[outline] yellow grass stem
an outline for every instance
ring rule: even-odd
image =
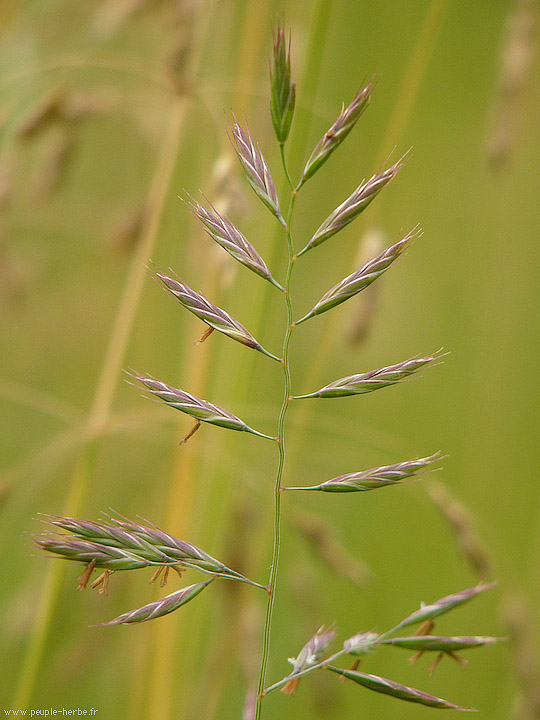
[[[13,710],[25,710],[30,703],[43,657],[50,627],[56,607],[65,567],[63,563],[52,563],[46,575],[40,603],[24,657],[16,688],[12,705]],[[72,516],[76,514],[81,505],[95,459],[96,443],[89,441],[81,451],[74,473],[67,501],[63,511],[66,516]]]
[[[153,651],[147,676],[148,706],[145,716],[151,720],[165,720],[177,715],[178,709],[175,705],[175,692],[182,667],[191,665],[186,654],[197,650],[186,642],[186,634],[199,631],[193,627],[193,615],[197,613],[198,605],[190,614],[190,624],[186,624],[185,615],[179,613],[154,626],[152,639]],[[203,437],[201,433],[197,433],[186,443],[178,446],[172,467],[169,488],[166,501],[168,510],[164,524],[168,531],[181,537],[190,537],[192,533],[196,501],[196,490],[198,479],[198,458]],[[209,341],[188,352],[192,354],[184,384],[196,395],[204,395],[208,382],[208,371],[214,346]],[[212,266],[203,290],[205,296],[218,297],[219,279],[218,269]],[[182,654],[178,652],[182,645]],[[182,673],[185,678],[189,675]]]

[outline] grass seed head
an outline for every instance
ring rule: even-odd
[[[207,233],[213,238],[215,242],[228,252],[233,258],[260,276],[275,284],[277,283],[272,277],[269,270],[264,261],[254,248],[228,217],[219,214],[215,207],[207,201],[211,209],[206,208],[191,197],[187,204],[193,215],[200,223]]]
[[[445,700],[416,689],[401,684],[383,677],[351,670],[347,670],[331,666],[326,669],[339,675],[373,691],[391,696],[401,700],[416,703],[435,708],[466,711],[471,709],[456,705]]]
[[[396,364],[359,374],[349,376],[339,379],[308,395],[296,396],[296,399],[318,397],[328,398],[349,396],[371,392],[409,379],[412,375],[425,366],[431,366],[443,356],[440,351],[431,355],[423,357],[414,357]]]
[[[364,87],[359,89],[351,102],[347,107],[342,109],[337,119],[322,137],[314,149],[304,168],[302,176],[301,185],[315,173],[328,158],[331,154],[343,141],[351,131],[369,103],[372,91],[372,81]]]
[[[374,468],[369,470],[351,473],[339,476],[315,486],[297,487],[287,488],[294,490],[309,490],[331,492],[358,492],[367,491],[396,484],[412,477],[423,471],[431,464],[438,461],[441,457],[439,452],[430,456]]]
[[[178,277],[173,278],[159,271],[153,271],[153,278],[172,295],[184,307],[209,326],[225,335],[250,348],[259,349],[260,345],[255,339],[242,325],[223,310],[192,289]]]
[[[273,50],[270,65],[270,83],[271,97],[270,106],[273,125],[278,142],[282,144],[287,140],[294,113],[296,88],[294,83],[291,83],[290,38],[286,39],[283,25],[278,25],[273,38]]]
[[[280,204],[275,186],[267,164],[263,157],[259,147],[253,142],[248,127],[245,132],[235,119],[230,126],[230,139],[238,158],[244,169],[248,181],[255,192],[263,202],[277,217],[281,218]]]
[[[135,373],[130,373],[137,386],[147,390],[156,398],[163,401],[168,405],[185,413],[203,422],[234,430],[251,432],[258,434],[239,418],[227,411],[213,404],[198,398],[182,390],[169,385],[151,376],[147,376]]]
[[[362,182],[348,198],[330,214],[313,235],[308,244],[300,254],[311,248],[320,244],[341,230],[358,217],[376,197],[379,193],[397,174],[404,164],[404,157],[393,165],[385,170],[372,176],[369,180]]]
[[[124,613],[111,621],[101,624],[105,626],[124,624],[140,623],[166,615],[178,609],[192,600],[206,587],[216,578],[212,577],[207,580],[196,584],[191,585],[174,592],[159,600],[150,603],[138,609]]]
[[[390,267],[421,233],[420,228],[415,228],[403,238],[388,248],[379,255],[368,262],[361,268],[345,278],[327,292],[318,302],[307,315],[296,322],[297,325],[314,316],[327,311],[356,295],[374,282]]]

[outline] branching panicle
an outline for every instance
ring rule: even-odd
[[[282,291],[286,312],[281,357],[269,353],[239,322],[176,276],[153,270],[154,279],[178,302],[209,327],[200,342],[215,330],[280,363],[283,371],[283,393],[274,436],[257,431],[231,412],[149,375],[130,373],[133,385],[146,391],[152,398],[195,418],[195,425],[184,438],[182,444],[204,423],[247,433],[276,442],[278,455],[273,484],[273,543],[267,583],[259,583],[230,568],[191,543],[175,538],[149,522],[133,522],[121,516],[109,516],[105,522],[66,517],[49,517],[51,524],[64,533],[44,533],[36,538],[37,545],[50,554],[84,565],[78,589],[99,586],[105,593],[111,572],[151,567],[163,587],[170,569],[199,571],[211,577],[175,591],[136,610],[126,612],[104,625],[134,624],[161,617],[182,607],[217,579],[240,582],[264,589],[267,595],[257,693],[246,707],[251,720],[261,720],[263,696],[280,687],[285,694],[294,694],[302,677],[321,670],[335,674],[367,689],[405,701],[441,709],[465,710],[469,709],[381,676],[360,672],[357,668],[361,659],[384,646],[401,648],[414,652],[412,663],[424,653],[437,653],[432,671],[445,655],[463,664],[457,653],[496,643],[496,638],[483,635],[440,635],[433,632],[435,619],[489,589],[493,584],[474,587],[445,597],[410,614],[388,632],[361,631],[345,640],[338,652],[327,654],[337,632],[331,627],[321,627],[291,661],[293,671],[267,688],[266,682],[281,549],[281,504],[284,491],[321,491],[341,494],[367,491],[403,483],[431,469],[443,458],[439,453],[340,475],[315,485],[284,486],[287,441],[286,420],[289,407],[298,399],[355,396],[407,381],[422,368],[436,365],[444,355],[440,351],[426,356],[418,356],[374,370],[342,377],[309,394],[294,395],[290,358],[291,337],[296,328],[310,318],[329,311],[366,289],[386,272],[422,233],[417,228],[395,243],[366,262],[326,292],[308,313],[295,322],[291,289],[293,272],[299,258],[353,222],[404,166],[404,158],[360,184],[349,197],[327,216],[312,236],[304,236],[298,253],[291,230],[298,193],[308,179],[312,178],[347,137],[370,102],[373,86],[371,82],[358,91],[313,149],[296,184],[291,178],[284,147],[289,135],[295,107],[295,85],[291,78],[290,43],[282,24],[275,30],[270,68],[270,108],[285,178],[290,191],[287,213],[282,214],[280,202],[269,168],[246,123],[244,130],[234,117],[228,135],[250,186],[283,227],[287,266],[281,283],[274,279],[261,256],[239,229],[208,202],[206,208],[189,195],[188,208],[210,237],[230,254],[232,258]],[[343,669],[334,663],[344,657],[355,660],[352,669]],[[419,623],[420,629],[414,635],[403,635],[402,630]],[[94,570],[103,572],[91,583]],[[260,479],[263,492],[265,480],[263,473]]]

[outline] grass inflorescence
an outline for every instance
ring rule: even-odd
[[[384,677],[358,671],[359,660],[384,645],[414,651],[413,662],[424,653],[436,653],[433,669],[444,656],[463,662],[457,652],[492,644],[497,638],[477,635],[433,635],[435,619],[492,587],[484,584],[445,597],[412,613],[386,633],[361,631],[345,640],[338,651],[328,654],[338,632],[333,626],[321,627],[291,660],[294,670],[273,685],[266,686],[281,547],[281,507],[283,497],[302,491],[342,493],[363,492],[402,483],[433,469],[442,457],[439,452],[330,478],[316,485],[285,486],[283,481],[287,455],[286,418],[292,402],[360,395],[407,381],[422,368],[439,364],[441,351],[340,378],[306,395],[294,395],[290,348],[296,329],[316,316],[331,311],[368,288],[393,266],[423,233],[416,227],[331,287],[305,316],[296,317],[291,295],[292,279],[305,253],[315,249],[355,221],[404,166],[405,157],[364,181],[323,221],[313,235],[298,242],[291,231],[297,198],[304,185],[313,179],[347,137],[369,105],[373,92],[373,81],[360,88],[312,150],[296,183],[292,178],[284,149],[292,127],[297,92],[291,78],[290,43],[281,24],[275,31],[270,66],[270,112],[290,196],[285,201],[279,197],[270,169],[246,122],[243,127],[234,116],[229,125],[229,139],[250,187],[278,222],[284,237],[286,268],[283,279],[276,279],[255,247],[227,216],[221,214],[208,200],[203,206],[190,195],[186,202],[192,214],[208,234],[229,256],[270,284],[285,302],[286,318],[280,355],[268,351],[242,324],[171,271],[150,270],[154,279],[180,304],[208,327],[203,339],[215,330],[283,366],[283,393],[274,435],[261,432],[228,410],[145,373],[130,372],[131,382],[153,399],[192,417],[197,424],[182,440],[186,443],[201,423],[252,434],[277,444],[277,466],[272,485],[273,511],[273,546],[268,577],[262,582],[254,581],[187,541],[180,540],[148,522],[134,522],[115,514],[100,522],[68,517],[49,517],[51,524],[62,532],[39,535],[35,542],[49,553],[83,565],[78,587],[83,590],[89,582],[106,592],[112,572],[151,567],[163,587],[171,567],[180,576],[186,571],[197,571],[209,576],[137,609],[122,614],[104,625],[141,623],[171,613],[192,600],[217,579],[225,579],[264,589],[267,595],[257,691],[251,689],[248,718],[260,719],[265,695],[279,687],[287,695],[294,695],[302,678],[316,671],[327,671],[377,693],[439,709],[465,710],[469,709]],[[334,664],[345,656],[354,657],[353,668],[347,669]],[[414,635],[395,635],[412,624],[421,626]],[[101,575],[91,583],[93,572],[101,570]]]

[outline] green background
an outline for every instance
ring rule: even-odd
[[[540,584],[539,396],[540,206],[538,195],[540,161],[538,3],[485,0],[286,2],[108,0],[91,3],[4,0],[0,8],[0,395],[1,641],[5,657],[0,682],[2,708],[96,708],[99,719],[241,718],[247,689],[258,671],[264,598],[254,589],[215,583],[193,603],[170,617],[134,627],[89,628],[160,596],[143,570],[113,576],[109,596],[76,592],[78,569],[40,556],[31,537],[44,529],[38,513],[69,514],[95,519],[110,508],[130,517],[140,515],[265,583],[271,544],[272,486],[277,460],[275,448],[261,439],[206,426],[182,448],[177,443],[192,425],[187,417],[143,400],[123,380],[122,369],[135,368],[223,406],[263,432],[274,433],[283,382],[278,365],[216,333],[202,346],[192,346],[205,327],[173,303],[148,277],[147,263],[175,272],[237,318],[269,349],[278,354],[286,318],[282,296],[210,244],[177,196],[200,189],[229,214],[282,279],[286,246],[275,221],[250,191],[232,157],[226,134],[227,116],[246,117],[281,192],[285,189],[270,119],[267,71],[272,25],[282,17],[290,28],[297,107],[287,151],[295,179],[313,147],[363,81],[375,75],[376,87],[370,107],[346,142],[300,193],[293,230],[297,249],[362,180],[412,147],[411,157],[400,174],[357,221],[299,262],[292,280],[295,315],[305,314],[327,289],[358,266],[359,247],[369,231],[383,233],[385,245],[420,222],[425,235],[373,288],[370,308],[360,297],[298,328],[292,342],[293,390],[307,393],[337,378],[445,348],[445,362],[408,384],[357,398],[301,402],[289,412],[286,484],[310,485],[341,474],[442,451],[447,456],[436,478],[467,510],[465,526],[487,550],[498,588],[440,620],[438,633],[512,636],[509,642],[470,653],[466,669],[446,658],[430,678],[425,657],[411,668],[405,651],[384,648],[364,661],[361,668],[479,710],[479,719],[538,718],[538,588]],[[271,683],[288,673],[288,662],[320,625],[336,622],[341,640],[363,630],[386,630],[419,606],[479,582],[445,517],[429,498],[435,475],[405,486],[363,495],[289,494],[283,497],[283,547],[269,669]],[[398,702],[320,673],[302,681],[296,699],[273,693],[264,702],[263,717],[420,718],[436,710]],[[362,342],[349,338],[364,317]]]

